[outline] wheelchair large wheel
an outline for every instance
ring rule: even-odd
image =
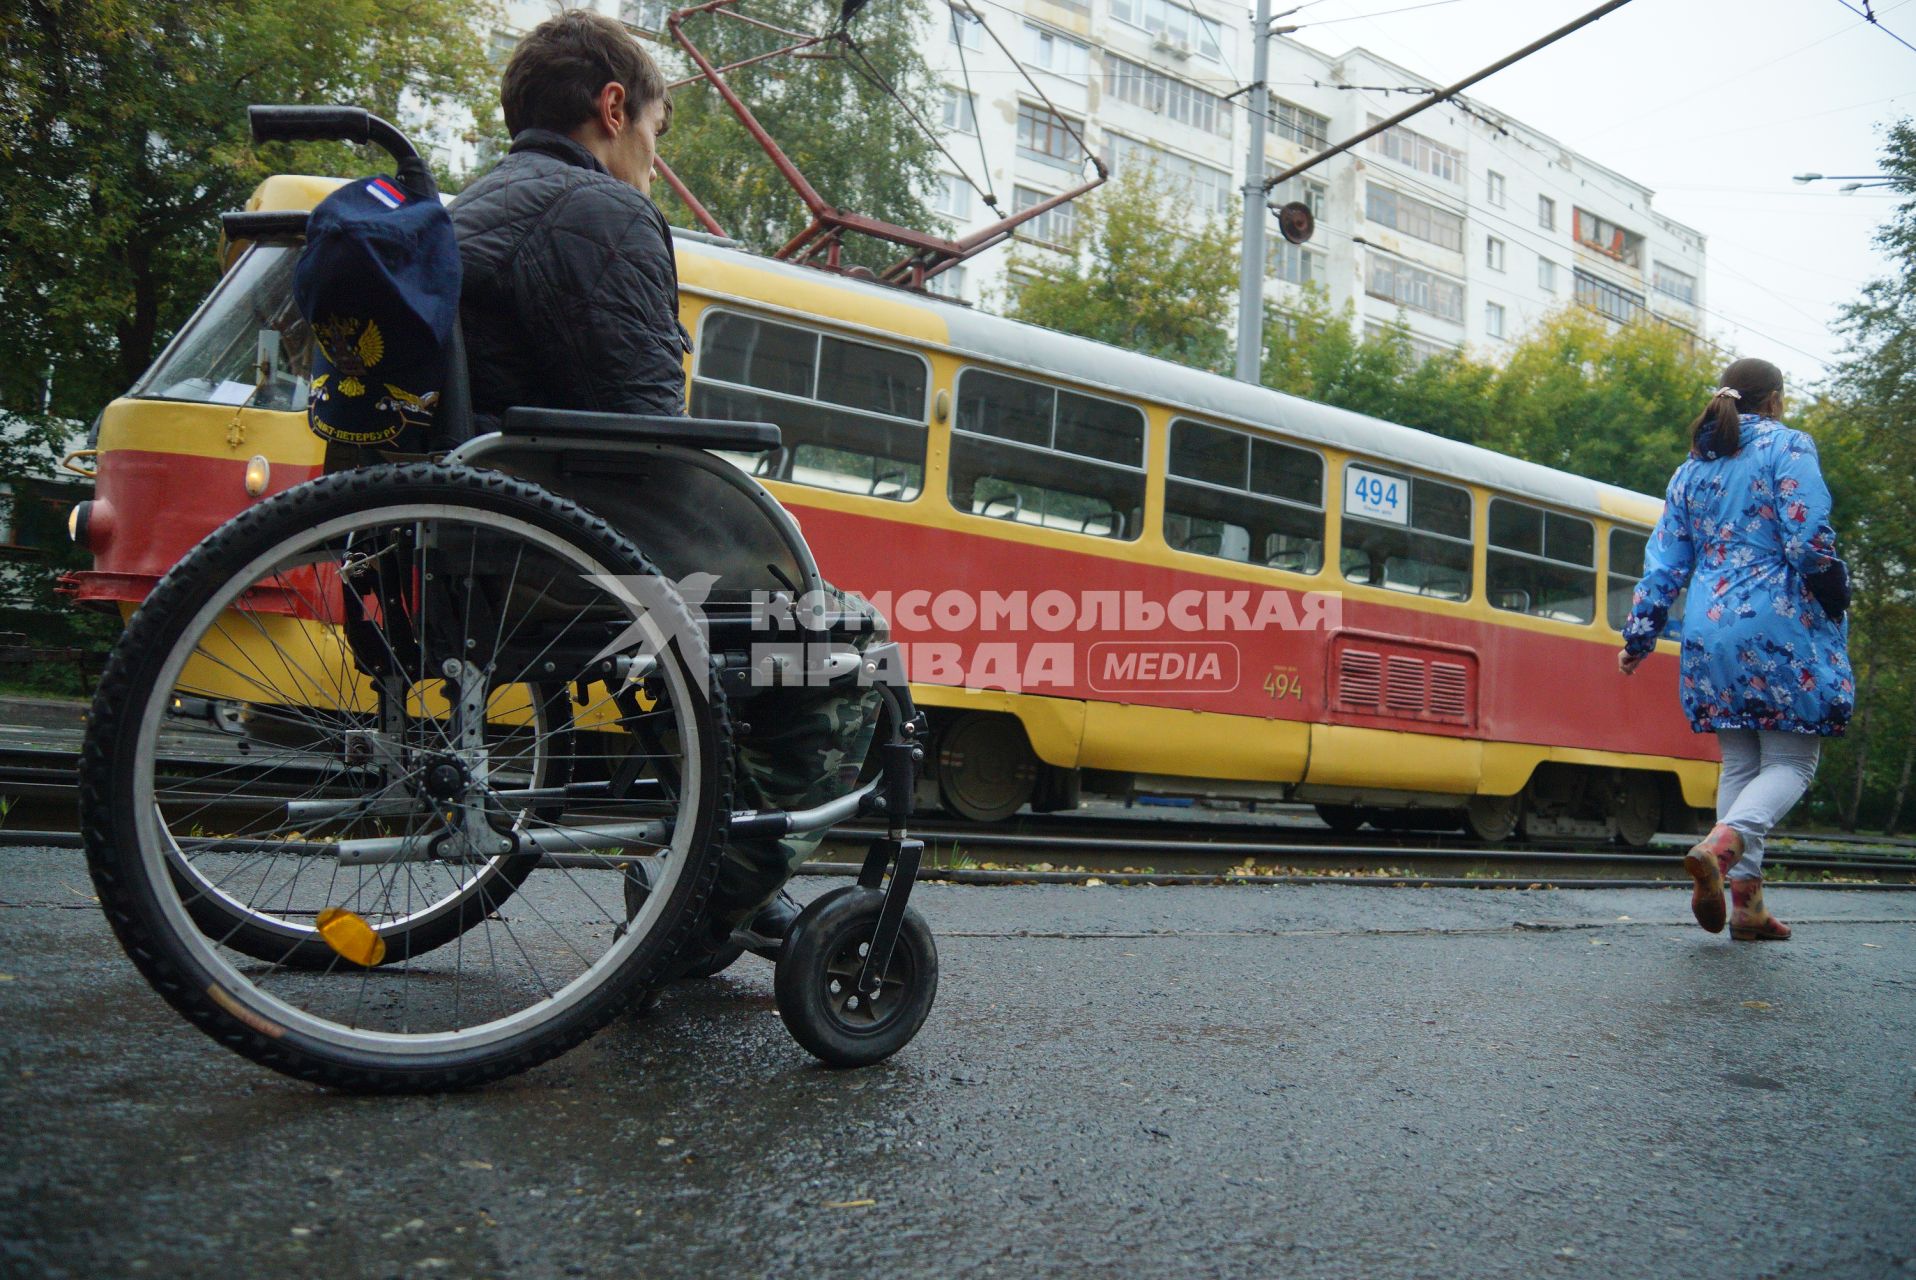
[[[885,897],[881,890],[850,886],[834,890],[808,905],[791,927],[777,963],[774,982],[775,1003],[788,1030],[801,1046],[832,1067],[862,1067],[887,1059],[911,1041],[922,1027],[935,999],[938,982],[938,957],[931,931],[919,913],[907,907],[890,963],[880,975],[878,991],[867,995],[856,988]]]
[[[121,942],[157,990],[208,1034],[270,1067],[323,1084],[363,1090],[441,1089],[478,1083],[533,1065],[579,1042],[665,974],[711,890],[730,806],[732,755],[722,695],[686,606],[629,542],[596,517],[532,484],[467,468],[423,465],[369,468],[316,480],[262,504],[214,532],[166,577],[131,622],[100,680],[81,764],[82,817],[92,878]],[[628,913],[621,881],[633,858],[644,858],[655,891]]]

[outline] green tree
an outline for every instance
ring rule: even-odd
[[[1126,349],[1219,373],[1231,365],[1231,335],[1226,331],[1237,288],[1238,239],[1236,215],[1210,217],[1193,226],[1187,214],[1189,200],[1159,181],[1153,169],[1134,169],[1121,174],[1082,200],[1075,225],[1058,252],[1022,245],[1009,257],[1008,270],[1024,278],[1005,298],[1005,314],[1019,320],[1100,340]]]
[[[252,187],[269,171],[360,171],[381,163],[330,149],[278,146],[254,150],[248,139],[245,107],[252,102],[346,102],[365,106],[402,123],[444,118],[451,108],[483,109],[495,86],[484,53],[492,6],[459,0],[147,0],[23,0],[0,11],[0,310],[0,407],[19,415],[85,419],[135,379],[216,278],[217,213],[241,207]]]
[[[919,5],[870,5],[853,20],[842,39],[814,47],[817,56],[776,58],[726,74],[728,83],[823,199],[837,208],[917,229],[938,223],[924,199],[937,175],[937,148],[924,127],[937,127],[939,87],[917,47],[927,12]],[[674,91],[672,126],[660,150],[665,161],[731,237],[756,250],[773,253],[807,225],[808,213],[790,186],[712,87],[698,80]],[[720,67],[791,43],[777,33],[714,14],[690,19],[685,28],[703,55]],[[796,32],[824,31],[836,22],[840,5],[830,0],[753,0],[751,17]],[[903,249],[854,237],[845,246],[852,261],[877,268],[903,257]],[[654,50],[669,74],[682,78],[696,70],[676,44],[666,42]],[[662,210],[678,226],[699,223],[662,182],[654,188]]]
[[[1851,567],[1854,597],[1851,619],[1851,654],[1857,677],[1857,711],[1848,736],[1832,744],[1821,790],[1833,815],[1846,829],[1877,822],[1893,828],[1903,820],[1916,761],[1916,619],[1916,529],[1908,515],[1916,506],[1916,444],[1909,427],[1916,418],[1916,125],[1906,119],[1888,128],[1882,164],[1905,196],[1874,239],[1891,266],[1888,274],[1869,283],[1841,317],[1846,346],[1823,396],[1807,407],[1800,423],[1816,437],[1835,500],[1840,549]]]
[[[1613,328],[1594,314],[1571,309],[1546,319],[1521,341],[1498,372],[1491,401],[1493,412],[1480,444],[1540,463],[1659,496],[1688,449],[1687,428],[1705,405],[1704,393],[1718,375],[1717,359],[1673,329],[1645,322]]]

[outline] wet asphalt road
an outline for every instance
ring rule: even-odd
[[[1916,1277],[1916,895],[1772,891],[1773,906],[1800,931],[1787,946],[1736,945],[1693,928],[1681,892],[924,887],[917,901],[941,937],[942,994],[921,1038],[891,1063],[852,1074],[817,1069],[787,1037],[770,1003],[770,967],[749,958],[724,979],[675,987],[652,1017],[623,1021],[556,1063],[478,1093],[391,1101],[335,1096],[279,1078],[218,1048],[152,996],[110,937],[73,851],[0,850],[0,1272],[10,1275],[493,1276],[1003,1275]]]

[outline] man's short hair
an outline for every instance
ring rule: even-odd
[[[668,99],[665,80],[657,65],[626,27],[609,16],[587,9],[570,9],[540,24],[521,40],[507,64],[502,80],[501,101],[508,133],[513,136],[533,127],[567,135],[595,114],[598,94],[607,83],[616,81],[626,88],[629,112],[635,114],[654,100]]]

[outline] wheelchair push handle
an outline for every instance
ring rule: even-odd
[[[337,105],[256,105],[247,108],[253,142],[261,144],[278,141],[333,141],[379,145],[399,163],[418,159],[418,153],[409,140],[392,124],[362,108]]]

